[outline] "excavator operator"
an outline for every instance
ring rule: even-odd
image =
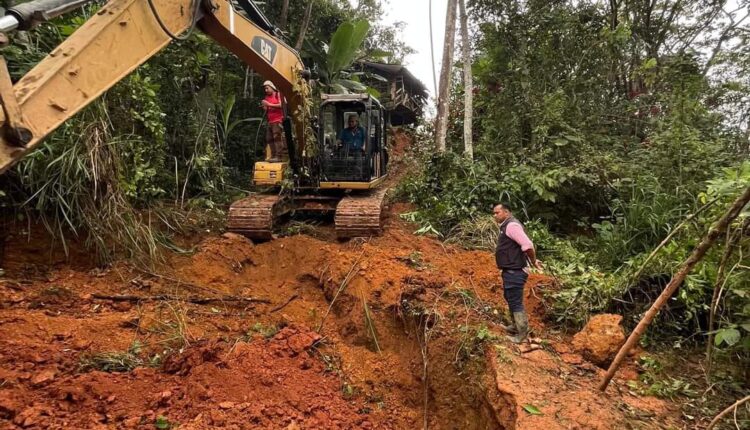
[[[263,85],[265,93],[265,97],[261,103],[262,107],[266,112],[268,125],[266,131],[266,144],[270,147],[271,151],[270,159],[265,160],[271,162],[280,162],[286,155],[287,151],[282,123],[284,116],[282,105],[282,96],[271,81],[265,81]]]
[[[364,128],[359,125],[359,117],[357,113],[349,115],[348,120],[348,127],[343,129],[339,134],[337,141],[339,146],[343,145],[343,149],[346,154],[357,155],[361,155],[365,150],[365,141],[366,133]]]

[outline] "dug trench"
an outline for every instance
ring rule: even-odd
[[[543,339],[534,347],[518,348],[507,341],[496,324],[505,307],[491,253],[465,250],[411,234],[412,228],[401,221],[394,207],[382,237],[343,243],[299,235],[258,244],[232,234],[204,237],[190,255],[172,255],[160,270],[142,270],[122,262],[100,270],[84,263],[43,265],[30,248],[49,249],[42,241],[11,236],[6,248],[5,277],[0,283],[0,429],[209,428],[246,429],[469,429],[658,428],[676,423],[675,405],[631,393],[621,379],[604,395],[594,388],[602,370],[586,362],[569,347],[569,338],[543,327],[544,293],[553,283],[538,274],[531,277],[526,297],[536,335]]]

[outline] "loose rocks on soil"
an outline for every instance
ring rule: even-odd
[[[573,345],[586,359],[599,366],[604,367],[608,365],[625,341],[625,336],[624,331],[621,325],[622,316],[613,314],[602,314],[592,317],[583,330],[576,334],[573,339]]]

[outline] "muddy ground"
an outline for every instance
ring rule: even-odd
[[[491,253],[465,250],[411,234],[412,229],[398,218],[399,207],[391,208],[384,237],[343,242],[300,235],[257,244],[237,235],[206,235],[188,255],[172,255],[160,270],[141,270],[122,262],[99,270],[83,252],[65,261],[42,237],[11,236],[5,250],[5,277],[0,283],[0,429],[148,429],[159,428],[204,429],[440,429],[609,429],[682,427],[676,405],[632,393],[621,378],[604,395],[594,388],[603,370],[587,362],[570,347],[570,339],[543,327],[544,292],[553,286],[548,278],[536,275],[530,279],[526,298],[538,344],[519,348],[506,341],[496,323],[505,310],[500,283]],[[626,369],[620,375],[634,378],[633,371]]]

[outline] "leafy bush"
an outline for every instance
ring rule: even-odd
[[[540,220],[526,221],[526,228],[547,268],[547,273],[555,278],[560,287],[551,296],[555,319],[570,328],[580,327],[592,313],[612,311],[627,315],[626,324],[634,325],[694,246],[710,224],[748,182],[750,167],[745,163],[738,168],[726,170],[723,174],[707,182],[705,189],[690,201],[658,189],[658,185],[643,187],[621,185],[619,195],[612,200],[612,214],[608,219],[592,226],[590,233],[573,238],[556,235]],[[417,205],[417,210],[401,216],[418,225],[418,233],[434,232],[449,241],[471,249],[494,250],[498,231],[492,216],[487,214],[494,203],[507,196],[499,182],[492,180],[481,181],[476,177],[487,173],[483,163],[471,163],[455,155],[433,156],[432,162],[425,164],[424,170],[412,176],[401,186],[400,195]],[[661,314],[654,327],[655,333],[693,333],[706,327],[706,318],[721,250],[716,248],[688,279],[670,304]],[[747,343],[746,321],[749,308],[745,306],[747,274],[742,264],[736,263],[724,287],[723,306],[729,305],[732,321],[719,332],[717,343],[725,347],[739,347]],[[713,199],[716,206],[684,225],[679,233],[639,272],[652,250],[691,213]],[[735,224],[736,229],[748,215],[744,214]],[[739,246],[748,246],[746,239]]]
[[[433,155],[423,163],[424,170],[406,179],[400,186],[398,194],[419,206],[419,218],[424,222],[428,222],[442,234],[446,234],[455,226],[480,214],[491,213],[493,207],[498,201],[509,200],[510,196],[501,183],[494,177],[483,163],[472,163],[453,153]]]
[[[121,188],[121,176],[127,168],[121,155],[121,146],[132,144],[112,138],[112,129],[106,118],[106,106],[101,102],[96,102],[93,106],[65,125],[42,144],[42,148],[31,154],[24,163],[19,166],[18,171],[30,196],[27,201],[43,215],[42,220],[50,232],[58,235],[66,247],[64,231],[71,231],[77,235],[81,229],[88,242],[98,250],[101,261],[108,261],[117,253],[124,252],[132,256],[146,256],[152,259],[156,257],[157,246],[161,239],[157,230],[152,230],[147,219],[134,209]]]

